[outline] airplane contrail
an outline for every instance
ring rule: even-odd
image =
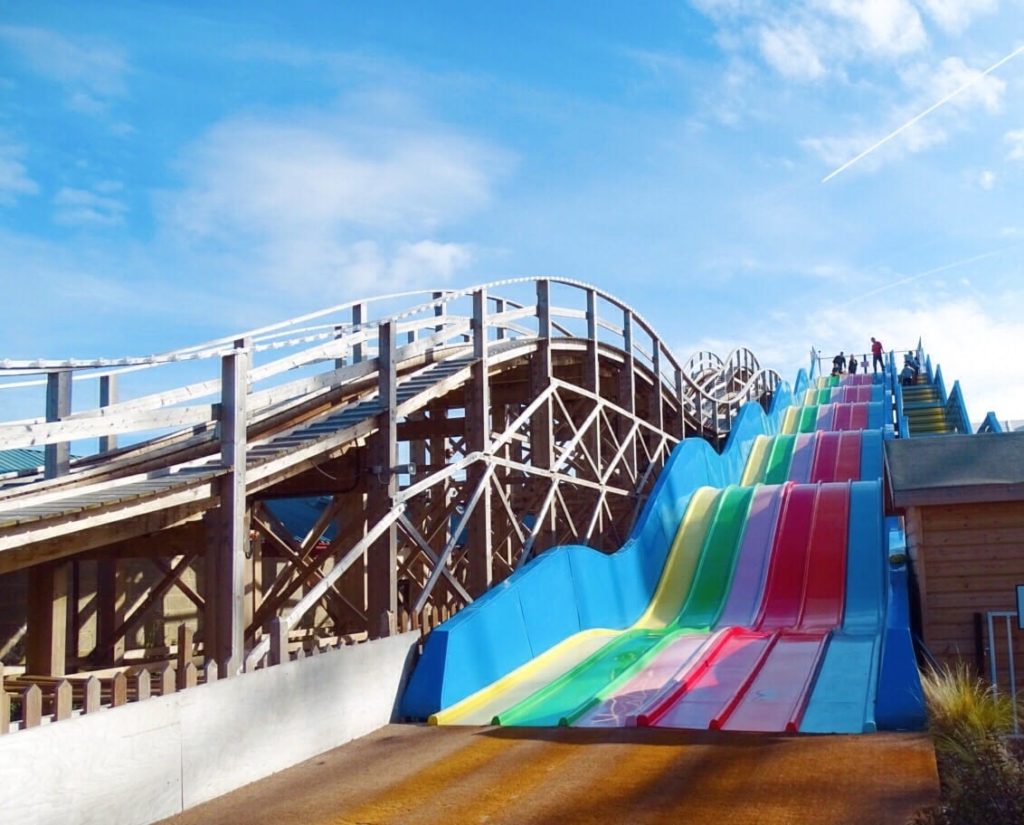
[[[882,138],[853,158],[847,161],[823,178],[820,183],[824,184],[868,155],[970,87],[983,77],[991,73],[1003,65],[1024,52],[1024,45],[1022,45],[972,78],[961,86]]]
[[[949,270],[1000,255],[1015,247],[1011,246],[994,250],[971,257],[949,263],[921,272],[903,278],[851,297],[843,302],[848,305],[863,300],[883,292],[902,286],[930,275]]]

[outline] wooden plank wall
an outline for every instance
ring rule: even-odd
[[[906,518],[908,545],[920,586],[924,641],[939,660],[951,662],[960,657],[972,663],[975,658],[974,613],[979,612],[1016,610],[1015,586],[1024,583],[1024,501],[918,507],[909,508]],[[1013,637],[1018,681],[1024,674],[1024,632],[1017,630],[1014,621]],[[997,661],[1002,679],[1007,658],[1005,629],[999,623]],[[989,662],[986,658],[985,665],[987,675]]]

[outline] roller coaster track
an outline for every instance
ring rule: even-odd
[[[768,401],[780,378],[743,348],[722,358],[702,351],[683,364],[636,310],[593,286],[565,279],[533,277],[464,289],[405,293],[351,302],[259,329],[158,355],[120,359],[0,361],[0,397],[45,399],[47,415],[0,423],[0,450],[44,448],[44,468],[0,475],[0,575],[27,569],[32,593],[46,595],[86,563],[96,563],[96,639],[89,663],[116,664],[129,635],[159,617],[163,596],[174,589],[193,604],[205,656],[230,673],[264,662],[277,633],[387,635],[401,613],[454,612],[553,543],[580,542],[610,551],[620,545],[672,447],[685,436],[721,442],[741,404]],[[296,537],[273,511],[276,498],[321,496],[319,515],[304,536]],[[118,591],[117,571],[129,557],[149,563],[148,585],[128,608],[99,603]],[[53,664],[56,631],[40,632],[27,605],[29,666]],[[99,406],[83,406],[78,388],[93,381],[99,388]],[[127,401],[116,397],[130,382],[142,392]]]

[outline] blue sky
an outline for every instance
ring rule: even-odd
[[[871,335],[896,348],[922,340],[950,378],[960,377],[972,417],[1024,418],[1024,196],[1024,53],[984,77],[980,72],[1024,44],[1022,0],[837,0],[560,3],[374,2],[208,3],[7,2],[0,9],[0,277],[5,298],[0,358],[139,355],[174,348],[366,295],[406,288],[462,285],[545,273],[590,281],[630,302],[685,357],[696,349],[748,346],[790,380],[813,344],[827,352],[867,348]],[[963,92],[825,184],[822,177],[967,82]]]

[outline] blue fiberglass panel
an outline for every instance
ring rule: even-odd
[[[424,719],[431,714],[462,699],[495,679],[494,673],[507,673],[529,660],[533,656],[520,602],[518,589],[512,582],[503,582],[490,591],[485,605],[472,605],[429,633],[422,655],[411,677],[402,702],[402,716]]]
[[[851,484],[846,577],[846,602],[842,628],[834,633],[800,726],[801,732],[830,733],[858,733],[875,729],[874,704],[885,590],[885,568],[883,507],[881,481],[857,481]]]
[[[577,609],[573,576],[570,562],[571,552],[544,553],[533,562],[539,572],[521,578],[516,585],[532,656],[537,656],[567,637],[581,631]]]
[[[860,478],[864,480],[881,479],[883,475],[883,437],[879,429],[861,431],[861,451]]]
[[[868,408],[868,419],[866,429],[880,429],[884,424],[884,412],[882,403],[869,403]]]
[[[918,730],[924,727],[926,719],[923,694],[909,627],[908,573],[905,565],[890,566],[889,585],[889,598],[876,705],[876,717],[879,730]]]
[[[885,600],[885,577],[886,561],[881,480],[854,482],[851,486],[850,516],[846,606],[842,629],[844,633],[877,633],[881,632]]]
[[[877,672],[879,637],[875,635],[845,636],[834,632],[815,683],[811,697],[799,727],[800,733],[860,733],[874,730],[873,713],[873,683],[869,675]]]
[[[575,607],[581,629],[601,627],[622,628],[632,624],[648,605],[652,589],[646,583],[646,575],[641,571],[642,552],[637,540],[631,540],[612,556],[603,556],[584,546],[577,545],[567,548],[573,581]]]

